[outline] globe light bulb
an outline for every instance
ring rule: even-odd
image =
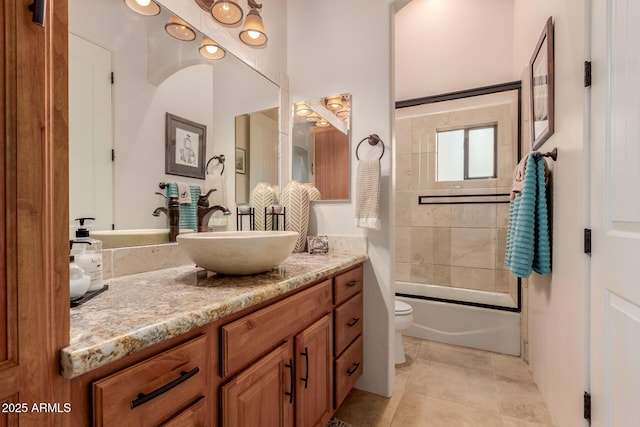
[[[136,0],[136,3],[144,7],[148,6],[151,2],[151,0]]]

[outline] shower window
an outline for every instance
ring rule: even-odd
[[[437,132],[436,145],[437,158],[436,165],[436,181],[458,181],[476,179],[496,178],[497,125],[495,125],[477,127],[479,126]]]

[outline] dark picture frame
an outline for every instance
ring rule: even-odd
[[[246,151],[245,149],[236,147],[235,156],[235,170],[237,174],[246,174]]]
[[[554,37],[553,18],[549,17],[531,58],[529,66],[530,88],[530,102],[531,140],[532,150],[538,149],[554,132]]]
[[[167,112],[165,122],[166,133],[165,144],[165,173],[168,174],[200,179],[205,179],[206,139],[206,126],[174,115]]]

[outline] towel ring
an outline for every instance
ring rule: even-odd
[[[208,172],[208,168],[211,161],[215,159],[218,160],[219,164],[222,164],[222,169],[219,175],[223,175],[224,170],[225,166],[225,161],[226,159],[223,153],[222,155],[218,155],[214,156],[208,160],[205,167],[206,173],[206,174],[210,174]]]
[[[374,146],[378,144],[379,143],[381,143],[382,148],[382,152],[379,158],[379,160],[383,157],[385,149],[384,144],[380,137],[376,134],[372,134],[362,139],[358,144],[356,148],[356,156],[357,160],[361,160],[360,159],[358,155],[358,150],[360,146],[364,141],[368,141],[369,145]]]

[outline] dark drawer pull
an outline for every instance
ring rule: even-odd
[[[355,317],[351,322],[347,323],[347,326],[352,327],[357,324],[360,319],[359,317]]]
[[[293,404],[294,381],[293,368],[293,363],[292,359],[290,359],[288,364],[285,364],[285,367],[290,369],[290,392],[285,392],[284,394],[289,397],[289,404]]]
[[[308,349],[306,346],[304,351],[300,354],[305,357],[305,367],[306,365],[305,372],[305,376],[300,380],[303,381],[305,385],[305,389],[309,388],[308,387],[309,369],[309,356]]]
[[[360,362],[356,362],[352,368],[347,371],[347,374],[350,376],[354,374],[358,369],[360,365]]]
[[[131,408],[133,409],[161,395],[184,382],[199,372],[199,368],[195,367],[194,369],[188,372],[182,371],[180,373],[180,377],[161,387],[149,393],[150,394],[139,393],[137,399],[131,401]]]
[[[354,280],[349,282],[345,285],[348,287],[353,287],[359,284],[360,283],[359,280]]]

